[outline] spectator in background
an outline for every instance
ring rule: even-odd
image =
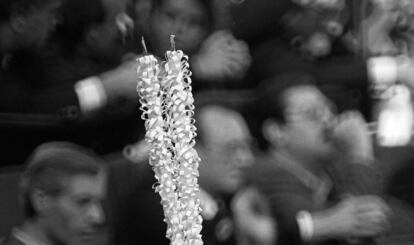
[[[20,0],[16,1],[2,0],[0,3],[0,57],[1,61],[0,74],[0,112],[12,113],[21,112],[27,113],[31,112],[35,112],[37,107],[44,102],[44,95],[33,89],[35,68],[31,66],[35,55],[40,46],[44,45],[48,38],[51,31],[53,31],[59,20],[59,9],[61,5],[62,1],[37,0],[33,1]],[[2,136],[0,142],[2,165],[22,163],[23,160],[36,144],[32,144],[31,139],[19,126],[17,131],[12,132],[9,127],[2,124],[0,130]],[[51,99],[54,105],[59,104],[59,100],[64,100],[58,90],[53,98],[61,98],[58,100]],[[26,141],[26,146],[21,143]]]
[[[21,178],[20,185],[20,193],[25,220],[21,227],[14,228],[9,235],[0,240],[0,244],[5,245],[18,244],[22,245],[37,244],[91,244],[98,234],[99,228],[104,222],[105,218],[102,208],[101,203],[105,195],[106,174],[103,168],[103,162],[91,152],[79,146],[64,142],[52,142],[43,144],[37,148],[27,162],[27,167]]]
[[[276,235],[274,229],[275,224],[266,211],[266,203],[262,201],[261,196],[253,188],[238,192],[244,187],[244,176],[243,169],[252,164],[253,158],[250,146],[251,137],[246,124],[240,114],[225,106],[211,103],[197,107],[196,116],[198,135],[196,149],[201,159],[199,170],[200,197],[203,221],[202,237],[205,244],[254,244],[271,244]],[[108,196],[109,218],[114,229],[114,244],[169,244],[169,240],[165,237],[166,225],[163,221],[163,213],[159,195],[152,188],[155,182],[154,174],[147,161],[147,150],[142,150],[142,159],[132,158],[138,163],[121,163],[111,162],[110,167],[109,185]],[[231,198],[238,193],[235,199]]]
[[[2,0],[0,3],[1,9],[0,13],[1,29],[1,41],[0,52],[2,60],[2,70],[7,68],[7,63],[10,58],[5,55],[10,55],[14,52],[20,50],[29,50],[40,46],[45,43],[49,34],[55,27],[58,22],[59,16],[57,11],[62,1],[50,1],[46,0],[28,1],[21,0],[17,1]]]
[[[199,168],[200,174],[199,180],[201,189],[201,204],[204,221],[203,225],[206,232],[203,237],[206,244],[231,244],[222,239],[226,236],[224,224],[227,219],[229,228],[234,230],[232,236],[235,240],[234,244],[272,244],[277,236],[275,229],[275,222],[270,218],[264,198],[253,188],[244,189],[245,179],[244,170],[253,164],[252,139],[248,128],[242,116],[237,112],[221,106],[210,105],[202,107],[198,111],[197,119],[198,123],[198,139],[197,150],[202,160]],[[236,198],[232,198],[237,193]],[[216,243],[211,242],[216,239]]]
[[[385,233],[389,225],[389,208],[381,198],[377,196],[379,179],[376,173],[371,139],[367,132],[363,117],[358,112],[347,112],[335,116],[333,104],[321,92],[306,74],[286,74],[266,83],[261,87],[257,106],[254,110],[258,112],[258,126],[261,133],[262,145],[267,149],[265,158],[251,168],[251,180],[264,194],[270,203],[273,214],[278,223],[279,231],[278,244],[305,244],[309,242],[316,244],[334,244],[342,242],[372,242],[371,238]]]
[[[0,56],[1,60],[0,79],[0,107],[1,111],[10,111],[12,107],[22,111],[26,109],[20,104],[31,100],[23,94],[19,94],[21,87],[30,86],[30,81],[25,81],[26,77],[25,71],[31,70],[27,66],[23,70],[22,66],[30,64],[26,59],[30,58],[35,50],[45,44],[50,33],[55,28],[59,18],[59,9],[61,1],[51,1],[46,0],[28,1],[21,0],[15,1],[2,0],[0,3]],[[12,101],[19,97],[20,101]]]
[[[152,5],[152,0],[129,0],[128,11],[133,20],[135,29],[132,37],[127,44],[128,51],[135,53],[143,53],[141,42],[141,40],[144,34],[144,30],[149,28],[145,26],[148,24],[148,20],[150,16]]]
[[[391,83],[396,81],[412,83],[412,64],[409,66],[394,57],[384,56],[367,57],[362,54],[363,46],[373,44],[368,42],[361,43],[360,40],[370,40],[383,44],[383,34],[389,31],[391,18],[385,21],[381,15],[373,15],[368,17],[369,21],[361,27],[362,20],[366,16],[359,16],[363,12],[362,5],[370,1],[307,1],[285,0],[276,1],[268,0],[257,0],[229,1],[217,1],[227,8],[230,19],[225,26],[233,31],[235,37],[246,41],[249,45],[253,60],[248,81],[252,82],[251,87],[255,88],[259,82],[287,72],[307,72],[317,79],[317,85],[329,98],[334,100],[340,111],[358,108],[369,121],[371,114],[371,99],[367,89],[371,83],[380,83],[384,81]],[[312,56],[297,47],[296,39],[302,41],[316,33],[328,34],[330,51],[319,57]],[[331,35],[327,30],[331,23],[339,27],[341,35]],[[323,39],[318,47],[325,47]],[[336,5],[340,8],[330,8]],[[385,71],[399,71],[389,73]]]
[[[122,149],[126,143],[136,141],[141,129],[137,129],[136,116],[137,103],[135,61],[122,63],[123,47],[123,37],[130,31],[131,23],[125,13],[126,1],[98,0],[85,1],[73,0],[64,2],[59,11],[60,21],[46,45],[43,41],[42,49],[28,59],[27,56],[16,55],[12,62],[7,62],[7,72],[0,81],[1,88],[0,111],[13,114],[20,113],[18,122],[12,121],[9,125],[1,127],[2,133],[1,147],[5,164],[19,164],[35,146],[45,141],[56,140],[65,140],[91,147],[99,153],[106,153]],[[58,1],[54,1],[44,12],[33,12],[48,19],[43,22],[29,22],[32,28],[26,28],[27,34],[13,36],[13,42],[20,51],[24,48],[16,45],[34,40],[36,32],[32,30],[40,30],[44,33],[49,32],[53,29],[43,25],[56,25],[55,21],[50,19],[50,14],[55,14]],[[5,31],[11,22],[22,23],[13,19],[27,12],[12,12],[21,9],[18,5],[9,4],[10,18],[3,21]],[[7,40],[12,37],[1,35]],[[18,81],[9,77],[19,77]],[[113,128],[122,129],[114,132]],[[32,11],[38,11],[37,7]]]
[[[193,77],[196,81],[193,83],[195,90],[206,88],[223,88],[225,84],[241,80],[245,75],[250,64],[250,55],[247,45],[242,41],[238,40],[228,31],[214,31],[215,19],[213,1],[205,0],[158,0],[152,2],[152,8],[145,35],[150,44],[150,51],[159,57],[164,57],[164,53],[171,48],[170,35],[175,35],[176,48],[181,50],[185,53],[190,56],[190,61]]]
[[[126,1],[104,0],[95,0],[86,2],[77,0],[66,1],[62,8],[62,20],[51,37],[52,54],[46,57],[43,66],[50,68],[43,75],[41,81],[50,87],[58,83],[75,85],[76,91],[81,87],[87,87],[87,83],[95,85],[92,94],[97,98],[95,103],[88,103],[88,100],[79,95],[80,110],[85,114],[106,106],[105,102],[111,103],[118,97],[137,97],[128,89],[132,87],[132,81],[135,76],[131,70],[136,64],[132,62],[122,65],[117,69],[115,68],[121,64],[125,52],[123,44],[133,29],[133,24],[126,12]],[[83,79],[87,80],[83,83],[78,81]],[[95,79],[84,79],[92,76]]]

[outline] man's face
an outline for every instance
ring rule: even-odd
[[[105,10],[105,18],[103,23],[93,28],[93,37],[88,44],[90,48],[94,50],[94,54],[100,58],[102,58],[109,63],[119,63],[125,50],[124,45],[125,40],[131,35],[134,27],[133,21],[127,13],[127,0],[102,0]]]
[[[64,244],[90,244],[96,237],[99,225],[103,223],[105,219],[101,204],[105,194],[106,187],[105,185],[106,179],[104,173],[96,175],[79,175],[67,178],[63,180],[64,184],[64,189],[62,193],[57,196],[49,197],[49,201],[50,205],[45,215],[46,231],[52,241]]]
[[[211,111],[200,117],[200,126],[203,127],[203,134],[205,146],[204,159],[203,156],[200,168],[200,183],[209,186],[217,192],[224,193],[233,193],[239,188],[243,181],[243,174],[242,169],[252,164],[253,156],[250,146],[251,141],[251,137],[247,127],[241,116],[231,111]]]
[[[310,159],[320,158],[324,159],[330,155],[333,149],[333,145],[329,137],[332,127],[334,117],[332,104],[316,87],[309,85],[301,85],[286,90],[284,94],[286,103],[286,108],[285,113],[287,122],[284,129],[287,134],[285,147],[292,153]]]
[[[50,1],[42,7],[37,7],[30,10],[25,15],[20,17],[24,24],[24,29],[22,29],[20,33],[22,37],[25,46],[30,47],[36,47],[44,45],[49,35],[55,28],[58,22],[59,18],[59,9],[61,5],[61,0],[57,0],[55,1]]]
[[[159,9],[155,10],[150,19],[152,44],[158,53],[158,55],[171,49],[170,39],[170,35],[175,35],[176,47],[186,53],[189,54],[196,52],[201,43],[208,33],[208,17],[204,8],[198,0],[164,0]]]

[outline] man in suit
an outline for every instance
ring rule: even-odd
[[[304,244],[308,242],[319,244],[335,244],[339,242],[373,242],[372,238],[384,234],[389,224],[389,208],[382,199],[377,196],[379,175],[375,174],[378,170],[373,159],[373,151],[371,139],[366,130],[363,118],[358,112],[349,112],[335,116],[333,103],[312,83],[312,79],[303,74],[291,74],[275,78],[262,87],[258,105],[258,124],[262,146],[266,149],[266,156],[251,169],[251,181],[263,192],[270,204],[273,215],[278,222],[279,232],[278,244]]]

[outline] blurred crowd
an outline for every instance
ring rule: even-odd
[[[193,94],[195,99],[196,149],[201,159],[199,168],[200,202],[203,221],[202,238],[206,245],[383,244],[414,244],[414,199],[410,193],[414,191],[411,136],[414,120],[411,97],[414,86],[414,2],[402,0],[0,0],[0,175],[16,171],[16,178],[0,187],[16,197],[1,195],[0,203],[19,203],[21,208],[17,214],[1,209],[0,245],[119,244],[169,244],[160,197],[154,191],[155,178],[148,160],[148,150],[137,90],[137,59],[148,52],[161,60],[172,47],[170,36],[174,35],[175,47],[189,56]]]

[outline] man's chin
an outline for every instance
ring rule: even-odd
[[[232,194],[234,193],[241,187],[242,181],[240,178],[233,178],[229,177],[226,183],[226,187],[224,188],[223,188],[227,195],[228,194]]]
[[[88,245],[97,244],[97,242],[99,239],[99,237],[97,233],[93,232],[94,233],[83,233],[78,236],[78,244],[84,245]]]

